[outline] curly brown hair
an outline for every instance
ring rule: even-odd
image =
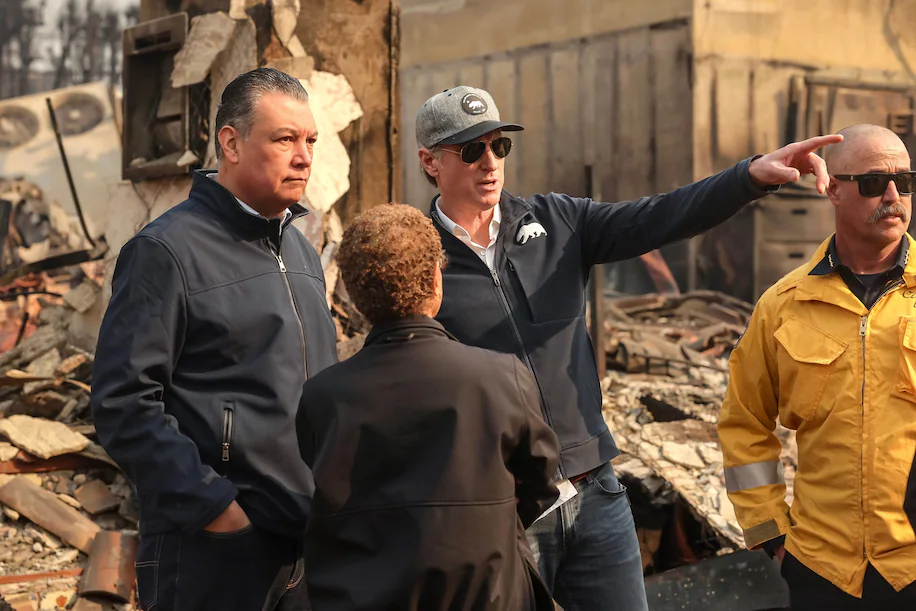
[[[444,268],[445,261],[440,238],[430,219],[415,208],[401,204],[390,203],[378,206],[358,216],[344,233],[338,255],[338,261],[344,283],[356,307],[373,325],[421,314],[423,309],[434,296],[434,275],[437,263]]]

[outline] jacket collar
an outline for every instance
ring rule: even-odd
[[[272,235],[276,230],[269,229],[279,223],[284,230],[293,220],[308,215],[309,211],[299,204],[295,204],[289,208],[291,214],[282,222],[277,219],[270,220],[252,215],[242,209],[235,197],[229,190],[215,180],[208,178],[208,174],[212,174],[216,170],[209,169],[194,171],[190,195],[194,199],[199,200],[221,217],[227,220],[240,229]]]
[[[395,341],[408,341],[417,337],[442,337],[456,341],[458,340],[438,322],[433,319],[423,316],[411,316],[398,320],[374,325],[368,334],[364,343],[365,347],[374,343],[383,343]]]
[[[825,275],[842,268],[848,268],[841,260],[836,248],[836,239],[834,234],[829,240],[826,252],[819,262],[810,270],[809,275]],[[895,265],[889,271],[903,275],[908,263],[910,249],[909,240],[905,239],[901,239],[901,244]]]
[[[868,310],[846,285],[838,273],[829,273],[839,268],[839,257],[829,251],[835,236],[831,236],[821,244],[809,262],[800,270],[801,274],[786,282],[778,288],[778,293],[795,287],[795,301],[820,301],[834,304],[861,315],[867,314]],[[916,257],[909,257],[908,253],[914,246],[914,239],[907,233],[904,236],[905,243],[898,258],[898,265],[903,264],[902,279],[908,288],[916,287]],[[829,269],[825,273],[823,267],[825,258]],[[834,268],[830,268],[830,257]]]
[[[503,189],[500,197],[499,206],[501,216],[499,234],[502,235],[512,229],[519,219],[532,212],[530,204],[523,199],[515,196]],[[432,199],[430,203],[430,211],[429,216],[437,221],[438,225],[444,229],[446,224],[442,222],[441,216],[437,210],[436,201],[440,195],[436,194]],[[448,230],[443,233],[449,234]]]

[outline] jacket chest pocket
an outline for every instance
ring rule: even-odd
[[[900,351],[897,377],[894,394],[916,403],[916,318],[901,318],[899,325],[899,333]]]
[[[825,400],[824,393],[830,377],[836,367],[836,362],[846,349],[848,344],[801,320],[790,318],[775,332],[774,336],[781,348],[777,350],[779,378],[779,406],[788,406],[789,410],[805,421],[815,420],[819,406]]]

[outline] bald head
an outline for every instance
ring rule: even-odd
[[[860,124],[847,127],[837,132],[845,137],[841,143],[828,146],[825,150],[825,160],[830,174],[852,174],[865,173],[873,171],[888,171],[875,167],[869,167],[889,154],[899,158],[902,154],[906,155],[906,147],[900,138],[892,131],[882,126],[867,124]]]

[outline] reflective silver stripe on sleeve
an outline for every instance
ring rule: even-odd
[[[784,484],[784,469],[780,460],[766,461],[726,468],[725,473],[726,488],[727,492],[732,493],[768,485]]]

